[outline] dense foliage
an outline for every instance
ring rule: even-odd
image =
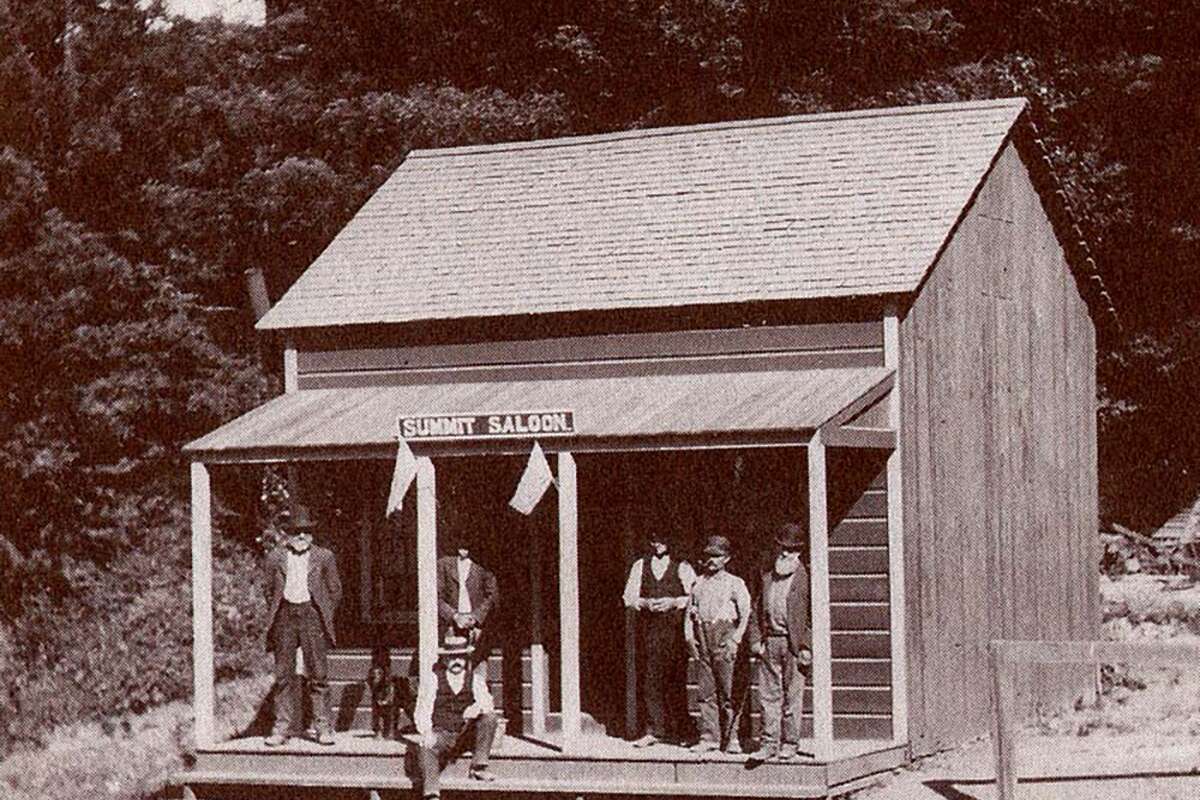
[[[167,20],[140,0],[0,1],[0,487],[1,664],[3,675],[27,675],[0,692],[0,717],[14,703],[41,725],[186,693],[187,580],[183,443],[275,391],[270,342],[254,341],[244,298],[242,270],[261,265],[278,296],[411,148],[925,101],[1024,95],[1035,101],[1047,144],[1118,307],[1124,330],[1105,330],[1101,345],[1103,513],[1137,528],[1159,521],[1200,488],[1200,413],[1191,401],[1200,387],[1200,219],[1200,61],[1200,3],[1159,0],[870,0],[791,3],[774,0],[442,0],[438,2],[294,0],[269,3],[273,17],[262,29]],[[232,674],[247,668],[254,643],[237,611],[253,601],[243,581],[226,586],[230,615],[218,616]],[[249,577],[254,526],[244,526],[220,554],[219,574]]]

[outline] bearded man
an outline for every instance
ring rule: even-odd
[[[800,559],[808,533],[802,525],[792,522],[781,526],[775,535],[775,565],[761,576],[761,590],[756,597],[748,633],[751,652],[760,658],[759,692],[762,708],[762,735],[759,749],[751,758],[759,761],[796,759],[806,677],[810,670],[812,661],[809,609],[809,576]]]
[[[315,524],[306,507],[298,505],[287,526],[288,536],[284,544],[276,548],[266,557],[264,587],[269,610],[267,640],[275,661],[274,727],[264,742],[269,746],[281,746],[287,742],[294,718],[300,716],[296,705],[296,650],[301,649],[309,679],[310,698],[317,743],[332,746],[334,741],[326,707],[328,688],[328,649],[334,645],[334,616],[342,594],[335,556],[330,550],[312,544]]]

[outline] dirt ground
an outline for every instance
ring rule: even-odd
[[[1112,798],[1200,798],[1200,669],[1115,666],[1105,670],[1102,699],[1097,706],[1052,713],[1027,722],[1019,735],[1017,754],[1018,797],[1024,800],[1094,800]],[[1137,575],[1114,581],[1102,578],[1105,638],[1123,641],[1167,639],[1200,643],[1200,586]],[[992,742],[986,736],[956,749],[924,759],[851,796],[856,800],[992,800],[995,796]]]

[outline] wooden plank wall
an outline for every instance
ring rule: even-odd
[[[871,366],[883,366],[882,323],[874,321],[610,335],[414,347],[387,347],[359,349],[300,350],[297,356],[298,381],[300,389],[412,384],[453,380],[493,380],[586,377],[638,374],[688,373],[756,369],[802,369]]]
[[[906,586],[908,623],[910,737],[916,754],[928,753],[987,730],[986,644],[990,638],[1094,638],[1099,630],[1094,329],[1052,229],[1016,148],[1009,144],[901,324],[900,386],[902,391]],[[1087,676],[1080,671],[1043,668],[1023,682],[1025,704],[1067,701],[1086,688]]]

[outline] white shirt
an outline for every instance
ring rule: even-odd
[[[458,604],[457,611],[460,613],[471,613],[472,607],[466,581],[472,564],[471,559],[459,557],[457,561],[458,581]]]
[[[283,595],[285,600],[292,603],[305,603],[310,602],[311,598],[308,586],[308,566],[311,549],[298,554],[287,548],[286,561],[286,575]]]
[[[624,605],[628,608],[636,608],[640,595],[644,566],[646,558],[642,558],[635,561],[631,568],[623,594]],[[675,601],[671,607],[681,609],[687,606],[687,598],[695,581],[695,573],[689,562],[683,561],[679,563],[679,576],[683,589],[683,595],[677,598],[668,598]],[[649,556],[650,570],[656,580],[661,580],[670,565],[670,553],[662,556]]]
[[[429,671],[422,675],[418,688],[418,696],[414,712],[414,723],[419,733],[428,735],[432,730],[432,714],[437,692],[438,679],[435,672]],[[494,713],[494,701],[488,688],[486,679],[487,671],[487,661],[482,661],[473,669],[471,685],[474,702],[464,710],[464,719],[471,719],[485,713]],[[447,672],[446,678],[449,685],[457,693],[463,690],[467,674],[465,670],[455,675]]]

